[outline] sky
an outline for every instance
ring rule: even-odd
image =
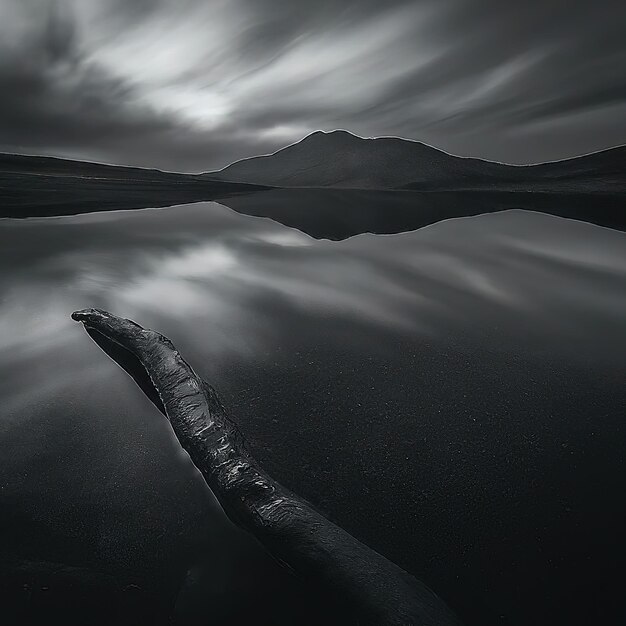
[[[626,83],[621,74],[626,66],[626,3],[609,0],[530,0],[523,2],[496,0],[95,0],[0,0],[0,151],[50,155],[181,171],[210,171],[244,157],[272,152],[316,130],[346,129],[362,136],[399,136],[422,141],[453,153],[513,163],[530,163],[575,156],[626,142]]]

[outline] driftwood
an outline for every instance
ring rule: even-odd
[[[179,441],[232,521],[250,533],[279,561],[308,583],[321,589],[354,613],[354,623],[384,625],[450,625],[459,623],[455,615],[427,586],[325,518],[310,504],[273,480],[249,454],[237,426],[228,416],[214,389],[197,375],[168,339],[131,321],[97,309],[87,309],[73,313],[73,319],[83,323],[90,336],[131,375],[169,421]]]

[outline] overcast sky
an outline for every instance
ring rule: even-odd
[[[626,142],[626,36],[626,3],[612,0],[528,0],[524,2],[497,0],[0,0],[0,151],[56,155],[177,170],[201,171],[219,168],[238,158],[273,151],[317,129],[345,128],[363,136],[394,135],[420,140],[457,154],[521,163],[563,158]]]

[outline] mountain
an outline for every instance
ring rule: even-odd
[[[439,219],[512,208],[525,208],[583,220],[615,228],[624,228],[623,195],[626,190],[626,145],[571,159],[528,166],[514,166],[477,159],[454,156],[419,142],[390,137],[365,139],[345,131],[317,132],[271,155],[252,157],[235,163],[216,173],[188,174],[46,157],[0,153],[0,217],[26,217],[64,215],[97,211],[166,206],[208,200],[228,200],[227,205],[244,213],[258,214],[263,206],[264,214],[322,237],[340,238],[361,232],[393,232],[419,227]],[[356,191],[371,192],[366,198],[354,196]],[[311,207],[312,214],[303,214],[304,206]],[[263,197],[252,193],[265,190]],[[321,214],[331,216],[330,223]]]
[[[64,215],[96,211],[166,206],[195,201],[226,198],[234,194],[258,191],[266,187],[220,180],[205,176],[168,172],[152,169],[118,166],[48,157],[0,153],[0,217],[23,217]]]
[[[221,180],[253,183],[279,187],[326,187],[364,189],[462,190],[473,189],[527,190],[530,185],[533,190],[604,191],[623,191],[626,187],[626,147],[623,146],[567,160],[528,166],[515,166],[478,159],[454,156],[420,142],[390,137],[365,139],[344,131],[316,131],[298,142],[269,155],[249,158],[236,162],[221,170],[206,175]]]

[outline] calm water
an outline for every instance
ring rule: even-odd
[[[214,202],[156,210],[124,211],[63,218],[0,221],[0,399],[0,524],[10,555],[102,569],[167,597],[190,565],[202,562],[178,612],[187,620],[206,600],[218,624],[238,594],[256,603],[283,589],[279,574],[260,580],[273,566],[231,530],[159,414],[132,383],[68,316],[75,309],[96,305],[168,334],[195,368],[222,393],[258,458],[281,480],[364,541],[427,581],[471,624],[549,624],[613,618],[618,607],[624,501],[624,370],[626,290],[626,234],[579,222],[523,211],[451,220],[410,233],[385,236],[363,235],[341,242],[320,241],[269,220],[240,215]]]

